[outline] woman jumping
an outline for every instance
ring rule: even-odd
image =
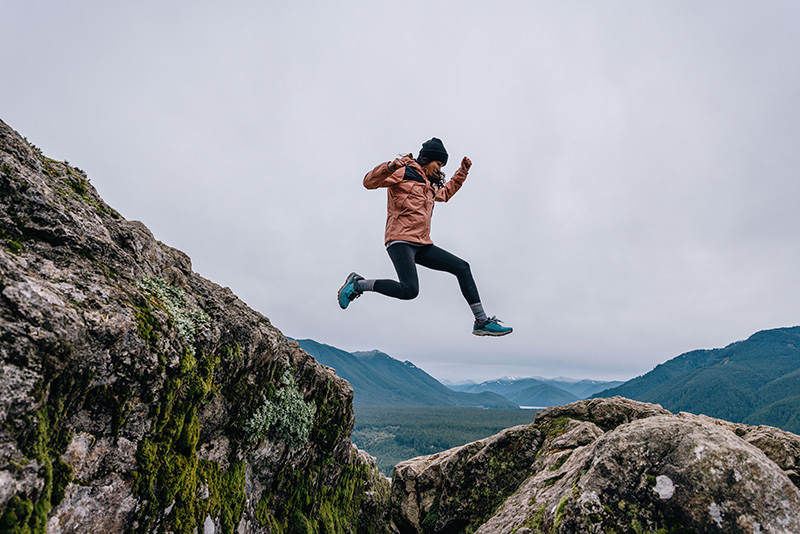
[[[431,219],[435,201],[446,202],[462,187],[472,163],[469,158],[464,157],[459,168],[451,179],[445,182],[445,176],[441,169],[448,161],[448,155],[441,140],[434,138],[424,142],[416,160],[411,154],[380,164],[365,176],[364,185],[367,189],[388,188],[388,209],[385,238],[385,245],[396,270],[399,280],[367,279],[355,273],[350,274],[337,294],[340,308],[346,309],[350,303],[368,290],[407,301],[416,297],[420,291],[416,264],[435,270],[448,272],[456,276],[462,293],[475,317],[473,334],[483,336],[502,336],[512,332],[512,328],[501,325],[497,317],[488,317],[483,309],[477,288],[467,262],[434,245],[430,237]]]

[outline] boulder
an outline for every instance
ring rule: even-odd
[[[689,414],[671,414],[660,407],[617,397],[609,399],[591,399],[541,411],[533,424],[506,430],[491,438],[431,456],[413,459],[397,465],[392,480],[393,519],[401,532],[416,533],[473,532],[487,534],[538,532],[567,533],[645,532],[800,533],[800,489],[791,479],[799,459],[798,436],[765,427],[749,427]],[[489,468],[491,458],[505,458],[518,470],[512,477]],[[494,499],[476,499],[462,488],[490,488]]]

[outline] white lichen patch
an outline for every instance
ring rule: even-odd
[[[661,499],[670,499],[674,494],[675,490],[675,486],[671,479],[664,475],[660,475],[656,477],[656,484],[653,490],[658,494]]]
[[[316,412],[316,407],[313,402],[306,402],[295,384],[294,379],[290,370],[286,370],[282,376],[281,381],[284,386],[275,395],[273,399],[269,400],[265,397],[262,404],[245,424],[244,429],[250,441],[258,441],[272,429],[278,433],[281,440],[291,447],[298,447],[303,445],[308,441]]]
[[[701,459],[706,449],[706,447],[702,445],[699,445],[695,447],[693,452],[694,452],[695,457],[697,460]]]
[[[203,534],[215,534],[215,526],[214,522],[210,516],[206,516],[206,517],[203,524]]]
[[[138,288],[157,301],[175,323],[179,334],[187,343],[192,353],[195,353],[195,341],[198,330],[210,321],[208,314],[201,309],[192,308],[184,290],[167,284],[162,278],[150,278],[146,276],[138,283]]]
[[[712,518],[717,525],[721,528],[722,526],[722,515],[723,511],[721,507],[716,503],[712,502],[709,506],[709,512]]]

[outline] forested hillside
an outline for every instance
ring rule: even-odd
[[[356,407],[355,424],[352,436],[354,444],[376,457],[377,465],[381,472],[391,477],[393,467],[398,463],[418,456],[436,453],[496,434],[503,429],[533,422],[536,410],[489,410],[477,408],[376,406],[372,407]]]
[[[667,361],[646,374],[617,387],[598,393],[595,397],[609,397],[618,395],[642,401],[656,403],[673,412],[685,411],[752,425],[770,425],[795,433],[800,432],[800,326],[758,332],[746,340],[737,342],[720,349],[692,351]]]

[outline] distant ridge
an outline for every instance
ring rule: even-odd
[[[349,381],[354,390],[354,406],[437,406],[518,409],[518,405],[495,393],[489,392],[473,393],[452,391],[409,361],[402,362],[378,350],[352,353],[308,339],[297,340],[301,347],[320,363],[334,369],[338,375]]]
[[[722,348],[687,352],[655,367],[652,371],[614,388],[598,393],[594,397],[609,397],[618,395],[646,402],[656,403],[673,412],[685,411],[752,425],[770,425],[795,433],[800,433],[800,326],[759,331],[747,339]]]
[[[470,383],[448,386],[457,391],[476,393],[489,391],[499,394],[521,406],[542,407],[561,405],[587,398],[594,394],[609,388],[621,385],[622,381],[601,381],[585,379],[556,378],[550,379],[539,377],[504,377],[487,381],[478,384]]]
[[[577,396],[549,384],[541,383],[523,389],[516,393],[510,395],[506,398],[523,406],[530,407],[546,407],[567,404],[580,400]]]

